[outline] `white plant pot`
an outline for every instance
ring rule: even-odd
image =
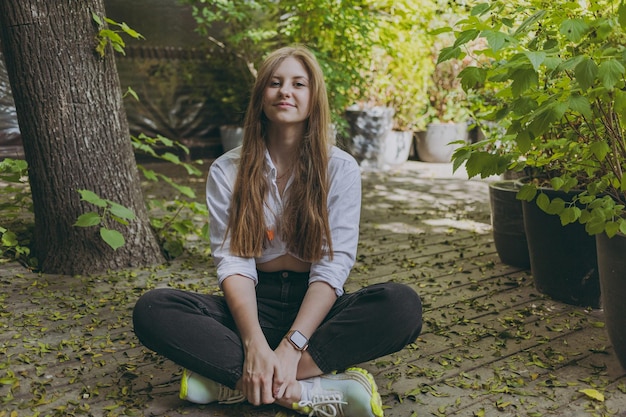
[[[465,121],[460,123],[432,123],[428,125],[426,132],[420,132],[417,143],[418,159],[424,162],[449,163],[455,150],[459,148],[463,144],[451,144],[451,142],[460,141],[466,143],[468,139],[468,130]]]
[[[383,158],[382,159],[382,168],[383,170],[395,168],[401,165],[408,160],[413,138],[413,131],[394,131],[389,132],[382,145]]]

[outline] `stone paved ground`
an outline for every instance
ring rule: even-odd
[[[408,283],[420,293],[424,302],[425,331],[415,343],[395,354],[362,365],[376,376],[388,417],[437,416],[626,416],[626,372],[618,365],[604,331],[602,311],[570,306],[545,298],[533,289],[531,272],[500,263],[494,248],[490,231],[487,183],[476,180],[469,181],[462,175],[452,175],[449,164],[428,164],[410,161],[396,171],[382,174],[364,173],[363,213],[358,261],[351,276],[348,290],[388,279]],[[280,407],[223,406],[194,406],[177,399],[180,368],[140,347],[131,330],[130,312],[135,300],[146,289],[158,286],[170,286],[208,292],[218,291],[209,255],[198,250],[191,256],[184,256],[168,265],[144,270],[115,272],[92,277],[72,277],[34,274],[13,263],[0,265],[0,417],[9,416],[228,416],[296,416]],[[201,190],[201,180],[191,184]]]

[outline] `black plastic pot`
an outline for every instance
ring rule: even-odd
[[[626,236],[618,234],[610,239],[603,233],[596,236],[598,264],[602,296],[602,306],[604,310],[605,324],[613,348],[622,368],[626,369],[626,304],[623,300],[626,300]]]
[[[558,216],[547,214],[537,206],[535,201],[522,201],[525,229],[530,258],[531,269],[536,289],[554,299],[570,304],[596,308],[600,307],[600,287],[597,262],[596,243],[595,237],[587,234],[583,225],[576,223],[562,226]],[[561,191],[544,188],[540,191],[547,194],[550,199],[559,197],[566,201],[570,201],[575,194],[567,194]]]
[[[489,190],[491,213],[491,220],[495,247],[502,262],[506,264],[526,269],[530,267],[530,261],[527,241],[524,226],[523,211],[521,201],[516,198],[519,186],[517,181],[509,180],[511,181],[497,181],[489,184]]]

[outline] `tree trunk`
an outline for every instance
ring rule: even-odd
[[[92,12],[103,18],[104,5],[102,0],[0,0],[0,34],[22,135],[26,160],[29,164],[29,178],[34,206],[35,222],[33,249],[42,271],[50,273],[83,274],[127,267],[137,267],[163,262],[163,257],[149,222],[133,152],[113,51],[109,46],[103,59],[95,51],[98,28],[92,17]],[[126,239],[125,245],[114,251],[100,238],[98,226],[85,228],[73,226],[80,214],[96,210],[90,204],[80,201],[79,189],[91,190],[101,197],[118,203],[132,210],[137,217],[126,227],[112,222],[106,227],[118,229]]]

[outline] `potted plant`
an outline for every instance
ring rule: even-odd
[[[375,42],[370,46],[368,58],[360,63],[359,72],[365,86],[356,97],[356,103],[348,108],[346,115],[350,128],[351,150],[362,162],[362,167],[386,170],[399,165],[407,160],[412,143],[414,131],[421,128],[421,117],[427,104],[427,95],[426,86],[434,64],[431,58],[421,52],[432,48],[432,38],[428,33],[428,25],[434,15],[435,1],[402,0],[391,7],[378,9],[375,27],[368,36]]]
[[[513,154],[505,157],[509,167],[519,170],[531,168],[542,175],[543,181],[536,179],[523,185],[517,197],[537,205],[544,212],[556,216],[563,228],[579,223],[589,235],[597,235],[599,258],[609,253],[619,254],[618,259],[623,260],[623,252],[611,252],[603,244],[616,241],[626,232],[625,210],[626,171],[626,96],[625,89],[626,57],[626,6],[623,0],[602,0],[586,3],[572,1],[547,3],[536,0],[530,0],[523,9],[504,1],[495,1],[474,6],[471,17],[459,23],[454,44],[442,52],[440,59],[463,56],[465,43],[480,36],[487,40],[488,48],[475,52],[490,58],[489,64],[466,69],[460,74],[462,83],[468,91],[479,91],[485,84],[497,85],[502,105],[494,111],[507,125],[507,142],[514,149]],[[626,366],[626,326],[622,300],[626,297],[626,271],[616,269],[624,267],[623,262],[615,267],[600,266],[602,301],[610,336],[621,363]],[[473,172],[478,175],[483,169],[493,172],[493,161],[502,157],[479,146],[456,153],[459,162],[472,163]],[[572,199],[549,195],[545,186],[555,190],[573,191]],[[613,277],[619,276],[620,280],[604,281],[605,271],[613,271]],[[488,163],[482,165],[479,161],[486,153]],[[573,249],[564,245],[560,250],[565,252]],[[621,320],[614,326],[614,319]]]

